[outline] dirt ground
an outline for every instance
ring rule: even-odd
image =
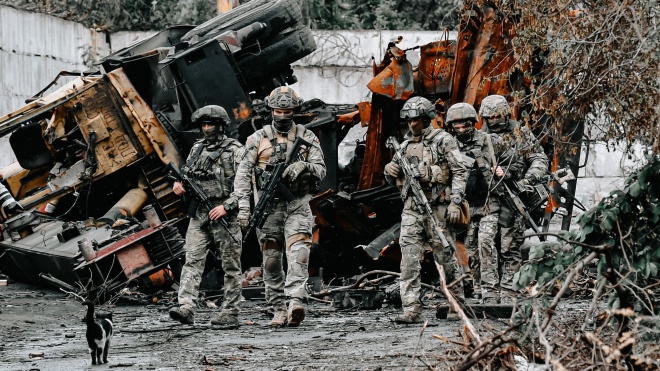
[[[265,301],[246,301],[242,303],[241,326],[237,329],[220,329],[209,325],[213,309],[198,309],[195,325],[181,325],[170,320],[168,313],[171,302],[142,305],[127,304],[120,301],[113,306],[103,306],[98,310],[113,313],[115,329],[108,365],[92,366],[85,339],[84,308],[79,302],[63,293],[11,281],[8,286],[0,286],[0,370],[70,370],[93,369],[176,370],[304,370],[311,369],[356,370],[403,369],[409,367],[414,352],[416,356],[415,368],[427,369],[426,363],[444,370],[441,359],[449,357],[447,349],[455,346],[433,338],[432,333],[458,340],[461,323],[456,320],[437,320],[433,307],[426,308],[424,314],[429,322],[415,353],[422,325],[397,325],[392,320],[399,311],[395,308],[384,308],[380,310],[344,312],[335,310],[331,305],[315,302],[309,305],[306,319],[299,328],[271,329],[267,327],[269,317],[265,310]]]

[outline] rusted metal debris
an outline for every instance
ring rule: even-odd
[[[207,103],[222,105],[233,114],[229,134],[242,140],[270,120],[261,98],[275,87],[296,82],[289,64],[315,49],[309,30],[302,26],[291,33],[279,33],[298,23],[299,9],[296,0],[264,2],[269,7],[286,6],[284,23],[275,22],[265,13],[254,12],[255,18],[230,18],[240,13],[241,6],[198,27],[178,25],[132,45],[103,60],[104,72],[83,76],[44,98],[39,94],[25,106],[0,118],[0,135],[8,135],[19,162],[0,171],[11,194],[29,211],[4,220],[4,241],[0,242],[0,270],[16,279],[64,287],[81,287],[101,298],[133,281],[142,282],[144,286],[166,284],[170,275],[177,277],[181,251],[177,242],[186,229],[182,199],[174,196],[161,168],[170,161],[180,165],[199,133],[190,127],[189,114]],[[477,106],[485,95],[529,89],[530,82],[521,71],[514,70],[511,40],[515,35],[515,22],[491,6],[478,3],[465,10],[455,43],[444,38],[420,47],[421,61],[415,72],[397,42],[388,43],[383,61],[374,67],[374,78],[367,86],[373,91],[372,100],[354,105],[329,105],[317,99],[307,100],[295,120],[318,134],[328,170],[318,195],[311,201],[315,222],[309,275],[326,279],[350,276],[374,269],[399,270],[398,226],[402,205],[398,190],[384,183],[383,168],[391,156],[384,143],[389,136],[402,137],[405,130],[398,113],[404,101],[412,95],[423,95],[435,102],[439,114],[434,126],[443,127],[442,114],[452,103],[467,101]],[[567,142],[576,143],[576,148],[568,152],[548,148],[554,155],[553,170],[570,165],[576,174],[582,128],[568,123],[562,131]],[[353,125],[367,127],[366,141],[358,142],[353,159],[347,167],[340,169],[337,148]],[[158,261],[135,237],[141,233],[161,233],[162,228],[175,229],[178,234],[164,239],[169,254]],[[576,181],[570,180],[566,190],[556,181],[554,196],[548,207],[547,220],[556,205],[571,209]],[[244,245],[243,266],[258,266],[262,255],[254,236]],[[85,262],[76,242],[85,237],[97,255],[93,263]],[[151,204],[166,228],[150,226],[141,210]],[[425,280],[438,277],[430,258],[421,269]],[[104,258],[100,251],[127,243]],[[459,248],[461,266],[468,266],[465,251]],[[133,201],[120,202],[126,196]]]

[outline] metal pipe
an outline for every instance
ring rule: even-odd
[[[122,218],[129,218],[135,215],[145,204],[148,197],[144,190],[139,188],[135,188],[128,191],[108,212],[98,219],[99,222],[111,225],[116,221]]]

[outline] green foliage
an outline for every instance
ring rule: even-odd
[[[458,12],[463,1],[445,0],[346,0],[342,1],[326,0],[300,0],[301,7],[309,26],[314,29],[345,29],[349,30],[360,29],[393,30],[431,30],[454,29],[458,23]]]
[[[619,273],[617,277],[626,277],[625,282],[633,283],[638,287],[650,286],[658,282],[660,263],[660,157],[654,155],[641,170],[627,178],[623,189],[614,191],[595,206],[580,216],[577,221],[580,229],[563,234],[567,239],[593,246],[606,246],[614,269]],[[528,263],[524,265],[514,278],[516,289],[524,288],[536,281],[541,286],[554,280],[561,280],[564,270],[591,253],[591,248],[558,242],[547,242],[533,246],[530,251]],[[604,254],[599,257],[597,265],[598,276],[602,276],[607,273],[608,262]],[[640,295],[648,295],[648,291]]]
[[[517,25],[517,35],[514,44],[520,67],[530,80],[533,89],[523,102],[533,107],[528,119],[531,124],[543,121],[546,127],[560,127],[562,123],[582,121],[590,125],[593,132],[602,139],[611,139],[617,142],[639,141],[654,145],[655,154],[660,151],[659,128],[660,110],[656,109],[660,103],[660,81],[657,77],[660,66],[660,38],[658,34],[660,7],[657,1],[604,0],[598,1],[567,0],[557,1],[518,0],[514,12],[520,21]],[[611,220],[603,220],[603,229],[612,228]],[[642,189],[635,185],[631,190],[633,197]]]
[[[106,1],[84,0],[56,0],[46,1],[24,0],[0,0],[0,4],[7,5],[26,10],[46,13],[69,20],[81,23],[88,27],[111,31],[132,30],[159,30],[177,24],[197,24],[202,23],[216,15],[216,0],[190,0],[186,1],[164,0],[110,0]]]
[[[0,4],[7,5],[31,11],[42,12],[81,23],[87,26],[113,31],[130,30],[158,30],[177,24],[200,24],[215,16],[217,3],[215,0],[189,0],[185,1],[165,0],[111,0],[105,1],[83,0],[53,0],[49,2],[32,0],[0,0]],[[458,23],[458,12],[463,1],[455,0],[345,0],[341,1],[329,0],[299,0],[306,24],[315,29],[352,29],[431,30],[454,29]],[[241,4],[248,1],[240,0]]]

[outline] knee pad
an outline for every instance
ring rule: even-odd
[[[263,270],[270,272],[275,272],[281,270],[282,258],[282,252],[278,250],[274,249],[267,249],[263,251]]]
[[[310,244],[302,241],[298,241],[291,246],[291,256],[293,260],[297,263],[307,265],[309,260],[310,248]]]

